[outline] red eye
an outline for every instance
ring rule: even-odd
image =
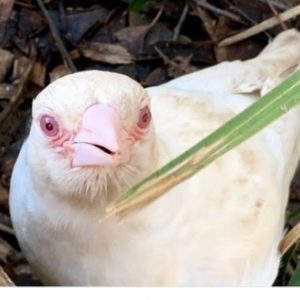
[[[48,136],[53,137],[57,135],[59,131],[59,126],[56,120],[52,117],[48,115],[43,115],[40,120],[40,125],[44,133]]]
[[[140,110],[140,114],[139,119],[137,124],[138,126],[139,127],[143,129],[147,127],[149,124],[151,120],[151,114],[150,110],[148,106],[147,106]]]

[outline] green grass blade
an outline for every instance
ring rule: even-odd
[[[233,148],[249,138],[259,131],[267,126],[281,116],[300,102],[300,71],[297,71],[285,81],[221,127],[173,160],[130,189],[122,198],[119,202],[107,208],[108,215],[113,214],[131,208],[149,203],[165,193],[177,184],[187,179],[216,159]]]

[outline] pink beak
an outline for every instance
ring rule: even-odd
[[[83,116],[81,127],[74,140],[74,150],[72,162],[72,167],[83,166],[117,166],[120,162],[120,144],[122,132],[121,120],[113,108],[103,104],[95,104],[87,109]]]

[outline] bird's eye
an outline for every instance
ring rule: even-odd
[[[48,136],[53,137],[57,135],[59,131],[59,126],[57,122],[54,117],[47,115],[43,115],[40,120],[40,125],[44,133]]]
[[[151,114],[150,110],[148,106],[145,107],[140,110],[140,112],[139,119],[137,124],[140,128],[144,129],[150,124],[151,118]]]

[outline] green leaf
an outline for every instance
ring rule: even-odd
[[[299,261],[294,272],[289,282],[288,281],[288,286],[300,286],[300,263]]]
[[[129,7],[129,10],[135,12],[139,12],[144,6],[148,0],[133,0]]]
[[[251,137],[277,119],[300,102],[300,71],[297,71],[278,86],[214,132],[170,162],[133,187],[124,195],[120,201],[107,208],[107,217],[116,213],[148,204],[165,193],[177,184],[187,179],[199,171],[219,157]]]

